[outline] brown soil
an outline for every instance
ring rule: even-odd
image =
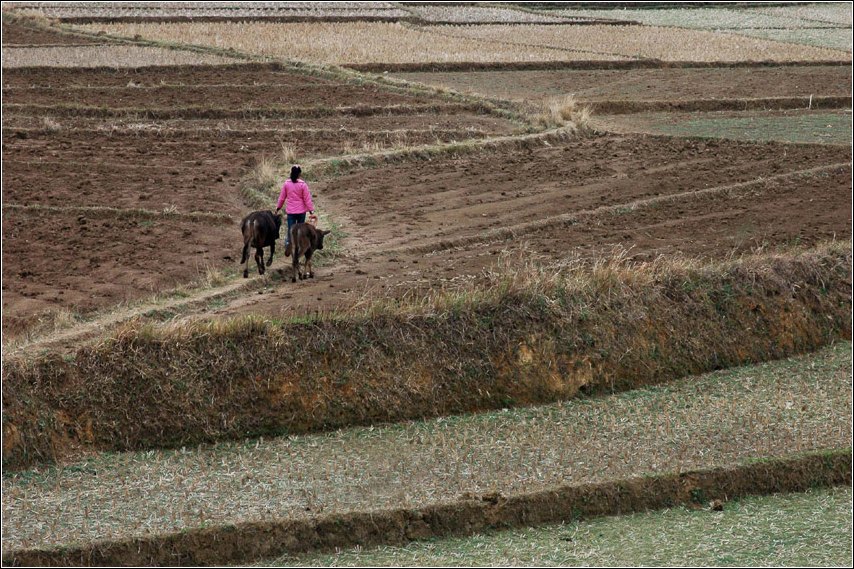
[[[101,107],[146,109],[167,107],[244,108],[274,107],[279,108],[330,107],[363,105],[369,101],[372,106],[401,105],[423,103],[427,99],[386,91],[374,86],[360,87],[346,84],[316,83],[312,79],[306,85],[300,76],[291,75],[284,77],[274,77],[255,76],[254,81],[264,85],[232,83],[199,86],[193,85],[141,87],[128,86],[94,87],[83,87],[64,89],[49,87],[3,88],[3,104],[17,104],[52,105],[59,101],[64,105],[97,106]]]
[[[99,130],[136,133],[146,130],[163,133],[175,130],[192,132],[205,131],[216,131],[221,134],[236,130],[238,134],[248,133],[279,134],[291,144],[299,140],[298,132],[310,130],[373,132],[428,131],[457,131],[464,129],[468,137],[490,134],[497,135],[510,134],[520,128],[516,124],[500,117],[466,112],[449,113],[431,113],[357,116],[344,114],[313,118],[285,119],[280,118],[248,119],[235,118],[218,120],[204,119],[183,119],[151,120],[136,116],[118,117],[108,120],[90,117],[72,116],[56,118],[62,129]],[[43,115],[3,113],[3,126],[10,131],[21,129],[45,129]],[[347,140],[347,132],[330,132],[322,153],[327,153],[329,149],[342,149]]]
[[[126,87],[130,82],[145,87],[156,87],[166,85],[239,85],[272,84],[279,85],[292,84],[296,81],[303,86],[328,84],[327,80],[285,71],[281,65],[271,64],[244,63],[246,64],[208,65],[162,66],[139,68],[38,68],[22,68],[3,70],[3,88],[53,87],[65,89],[79,87]]]
[[[216,315],[258,312],[273,316],[286,316],[308,311],[346,308],[369,297],[393,297],[438,287],[452,287],[471,280],[494,264],[502,251],[526,247],[547,259],[561,259],[574,252],[597,256],[616,247],[630,247],[632,256],[644,259],[676,252],[715,258],[756,248],[814,242],[828,237],[846,238],[851,235],[849,169],[773,182],[771,189],[762,185],[736,197],[710,195],[701,199],[688,196],[634,212],[601,213],[584,221],[548,224],[554,216],[587,212],[642,200],[730,185],[851,160],[850,148],[808,145],[758,144],[643,136],[607,136],[520,152],[501,152],[382,167],[315,184],[326,208],[350,235],[345,244],[346,257],[333,266],[318,270],[315,281],[280,284],[265,294],[241,299],[216,311]],[[520,234],[483,241],[485,231],[523,226]],[[290,266],[274,268],[274,277],[289,281]],[[352,191],[354,187],[372,187],[371,202]],[[535,230],[538,220],[544,222],[542,231]]]
[[[249,107],[331,107],[365,105],[380,106],[423,103],[436,100],[427,97],[390,91],[369,84],[358,86],[286,71],[274,66],[250,64],[202,67],[158,67],[150,71],[97,69],[85,70],[49,69],[35,73],[30,70],[3,70],[4,104],[20,103],[50,105],[59,103],[117,108],[147,108],[201,106],[210,108]]]
[[[43,29],[32,28],[18,23],[13,23],[4,21],[2,24],[2,41],[4,46],[29,45],[60,45],[93,44],[100,43],[96,40],[72,35],[68,35]],[[4,69],[4,75],[8,72]]]
[[[493,97],[516,100],[537,100],[573,93],[582,101],[598,102],[611,101],[638,101],[758,98],[819,95],[850,96],[852,76],[851,66],[828,66],[686,69],[675,68],[616,70],[483,71],[477,72],[397,73],[396,77],[416,82],[449,87],[462,92],[477,93]]]
[[[4,222],[4,332],[13,336],[46,310],[67,309],[79,312],[108,307],[198,278],[207,266],[223,271],[236,266],[241,242],[235,226],[171,217],[137,219],[128,220],[135,210],[220,213],[236,223],[251,209],[241,196],[241,180],[263,156],[280,156],[283,143],[294,148],[299,159],[395,146],[431,144],[512,132],[518,125],[505,119],[458,109],[445,113],[379,115],[370,117],[338,116],[300,120],[193,120],[153,121],[133,116],[105,120],[75,117],[46,118],[42,113],[4,116],[3,138],[3,203],[18,206],[46,206],[57,211],[7,210]],[[52,70],[4,72],[4,103],[95,106],[110,113],[123,104],[155,107],[194,104],[201,108],[276,105],[309,105],[398,104],[425,99],[284,72],[275,64],[219,67],[155,68],[151,74],[103,70]],[[48,245],[29,228],[46,224],[61,231],[37,261],[30,249]],[[120,211],[85,211],[85,223],[76,221],[79,207],[111,207]],[[184,87],[160,87],[161,83],[191,85]],[[127,87],[130,82],[150,87]]]
[[[15,333],[31,323],[33,315],[52,309],[63,308],[85,311],[121,303],[204,277],[208,268],[237,264],[240,255],[238,222],[180,220],[118,219],[111,214],[15,210],[6,208],[3,215],[3,332]]]

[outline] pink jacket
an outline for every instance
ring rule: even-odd
[[[277,204],[277,210],[282,208],[282,205],[286,203],[285,210],[287,214],[301,214],[314,210],[311,194],[307,184],[301,178],[295,183],[288,179],[283,186]]]

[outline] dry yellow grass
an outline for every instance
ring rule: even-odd
[[[851,54],[836,50],[811,46],[787,44],[770,40],[697,30],[643,26],[620,26],[598,25],[571,26],[515,25],[481,25],[477,26],[435,26],[424,29],[429,32],[440,34],[444,37],[449,34],[459,37],[506,42],[543,48],[586,50],[592,52],[607,53],[626,58],[649,58],[670,61],[790,61],[845,60],[851,58]]]
[[[458,37],[443,36],[393,23],[270,23],[248,22],[214,22],[210,23],[152,23],[92,24],[81,27],[91,33],[103,30],[110,34],[131,37],[138,35],[147,39],[229,48],[254,54],[316,63],[335,64],[448,62],[510,62],[527,61],[604,60],[619,59],[613,56],[588,53],[575,53],[563,50],[516,45]]]
[[[149,47],[127,46],[94,46],[37,47],[4,48],[2,52],[2,68],[35,67],[139,67],[161,65],[221,64],[235,61],[221,56]]]

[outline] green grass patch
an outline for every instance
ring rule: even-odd
[[[758,114],[743,116],[722,116],[714,114],[674,115],[666,114],[647,115],[641,119],[654,133],[676,136],[719,138],[746,141],[774,141],[796,143],[850,144],[852,136],[852,117],[850,112],[804,112],[797,114],[771,116]]]
[[[285,557],[259,564],[265,566],[555,566],[846,566],[852,563],[852,544],[851,488],[840,487],[800,493],[747,498],[725,504],[723,511],[680,508],[542,527],[490,533],[469,537],[417,542],[404,547],[382,547],[365,551],[355,550],[299,558]]]

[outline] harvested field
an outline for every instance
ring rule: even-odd
[[[655,59],[665,61],[719,62],[750,61],[851,61],[851,54],[844,51],[801,45],[794,45],[774,41],[699,30],[645,26],[549,26],[527,25],[520,26],[480,25],[468,26],[424,27],[426,32],[448,37],[486,40],[495,44],[525,46],[532,48],[565,50],[577,53],[596,53],[622,59]]]
[[[367,99],[374,106],[385,106],[423,103],[429,98],[398,94],[372,86],[361,87],[343,84],[313,84],[303,85],[297,77],[283,78],[284,83],[260,86],[254,85],[159,86],[155,87],[126,86],[122,87],[90,87],[61,90],[56,88],[3,89],[4,105],[24,103],[32,105],[52,105],[59,99],[65,104],[71,106],[104,106],[120,110],[124,108],[143,110],[166,107],[198,107],[203,100],[205,109],[228,107],[237,109],[329,107],[364,105]]]
[[[702,142],[661,137],[627,136],[620,137],[602,136],[531,148],[521,152],[507,151],[458,157],[450,156],[437,161],[408,163],[365,170],[316,183],[318,190],[330,207],[347,214],[348,230],[361,237],[363,251],[378,247],[384,250],[417,244],[420,248],[453,237],[470,237],[495,228],[510,227],[566,213],[573,213],[611,205],[625,205],[634,200],[731,184],[822,165],[850,161],[851,149],[716,141]],[[372,187],[395,223],[386,229],[376,228],[363,236],[360,228],[369,226],[376,212],[347,191],[357,180]],[[845,186],[832,192],[838,201],[847,199]],[[430,192],[425,192],[424,180],[430,180]]]
[[[3,105],[22,103],[37,105],[51,105],[61,101],[64,105],[96,106],[143,109],[168,107],[241,108],[271,108],[352,107],[369,103],[373,106],[412,105],[437,102],[435,97],[393,91],[369,84],[354,85],[286,71],[273,66],[235,66],[199,68],[198,75],[184,67],[163,67],[155,71],[127,72],[92,69],[90,73],[70,72],[33,73],[26,70],[4,72]]]
[[[850,52],[852,48],[851,11],[847,4],[808,5],[746,9],[722,9],[704,8],[688,9],[570,10],[558,11],[560,15],[568,17],[594,17],[619,20],[629,19],[653,26],[667,26],[715,31],[725,30],[739,35],[841,50]]]
[[[224,64],[234,60],[217,55],[187,52],[153,47],[101,45],[77,46],[45,47],[4,47],[2,54],[2,66],[4,70],[25,67],[67,67],[71,68],[90,67],[110,67],[115,68],[166,65]]]
[[[520,10],[494,7],[466,6],[417,5],[407,6],[414,13],[422,20],[431,23],[476,24],[497,23],[538,23],[565,24],[573,22],[569,18]],[[576,18],[577,22],[586,18]]]
[[[284,437],[176,451],[106,454],[63,468],[7,474],[3,479],[4,557],[14,549],[72,545],[245,522],[293,521],[357,511],[381,513],[396,508],[418,508],[492,494],[499,501],[557,486],[607,482],[632,477],[727,466],[761,458],[784,457],[799,452],[851,447],[850,343],[842,343],[810,356],[719,372],[630,393],[547,406],[377,427],[350,429],[322,435]]]
[[[46,17],[59,19],[66,22],[157,21],[222,21],[245,20],[294,21],[328,20],[333,21],[394,21],[412,17],[409,12],[392,3],[384,2],[280,2],[274,3],[264,2],[206,3],[154,2],[125,6],[113,4],[101,5],[68,4],[48,5],[41,3],[25,7],[31,11],[35,11]]]
[[[430,28],[414,28],[388,23],[314,23],[284,24],[229,22],[200,24],[93,24],[80,27],[90,32],[104,31],[112,35],[131,37],[138,35],[147,39],[236,49],[254,54],[315,63],[334,64],[448,62],[474,62],[485,61],[508,62],[532,61],[605,60],[626,59],[621,56],[583,52],[572,53],[562,50],[446,36],[440,42]]]
[[[406,567],[411,566],[452,566],[463,564],[474,566],[586,566],[590,565],[699,566],[846,566],[852,563],[851,488],[837,487],[830,489],[814,489],[809,492],[745,498],[725,503],[723,512],[712,512],[697,506],[572,522],[544,527],[492,532],[475,536],[414,543],[407,546],[384,546],[373,549],[359,548],[312,556],[286,556],[260,562],[256,566],[311,566],[315,567],[368,566]]]
[[[846,29],[828,29],[823,28],[815,29],[810,28],[798,29],[761,29],[739,30],[738,34],[742,35],[768,39],[795,44],[800,44],[851,52],[854,33],[850,27]]]
[[[191,136],[204,132],[214,132],[225,138],[246,135],[288,141],[297,146],[322,134],[326,135],[325,143],[317,148],[321,155],[347,153],[348,146],[358,150],[357,140],[362,137],[365,142],[385,138],[394,143],[412,141],[430,142],[468,138],[478,138],[488,135],[512,134],[520,128],[517,124],[495,116],[475,114],[451,106],[439,107],[442,113],[382,114],[365,115],[349,114],[334,114],[324,117],[286,119],[270,117],[251,119],[232,118],[212,119],[198,118],[150,119],[143,113],[122,117],[98,118],[83,116],[62,116],[50,118],[46,112],[57,112],[57,107],[44,107],[44,115],[21,114],[9,112],[3,115],[3,125],[8,136],[18,136],[17,132],[23,130],[74,130],[116,134],[125,133],[147,133],[168,136],[175,133]],[[48,122],[59,126],[52,129],[46,125],[46,118]],[[188,109],[175,113],[192,114]]]
[[[295,73],[284,66],[275,64],[240,63],[227,65],[150,66],[143,68],[82,68],[78,69],[62,68],[51,69],[48,74],[42,69],[17,69],[3,72],[3,88],[47,88],[66,89],[96,87],[104,88],[111,87],[124,88],[131,84],[142,87],[189,86],[236,86],[240,85],[263,86],[281,86],[297,82],[301,87],[312,86],[332,86],[334,82],[318,77]]]
[[[651,26],[660,26],[714,30],[772,29],[824,28],[844,25],[838,18],[845,9],[839,4],[840,9],[833,10],[811,11],[808,6],[796,7],[745,9],[699,8],[677,9],[636,9],[590,10],[569,9],[557,11],[556,14],[567,17],[589,17],[603,19],[632,20]],[[810,13],[831,19],[836,19],[839,23],[809,19],[802,17]],[[849,9],[848,26],[851,25]]]
[[[411,81],[450,88],[465,93],[472,93],[504,99],[537,101],[572,93],[579,101],[601,103],[612,101],[659,101],[663,103],[682,101],[728,99],[751,99],[807,96],[812,95],[850,97],[852,76],[851,65],[831,66],[686,69],[677,68],[614,70],[569,70],[394,73],[394,77]]]
[[[836,3],[822,3],[802,4],[779,7],[767,7],[755,8],[754,11],[771,15],[821,23],[852,27],[852,10],[846,3],[838,2]]]
[[[799,111],[691,113],[640,113],[629,116],[601,116],[596,118],[597,128],[624,133],[635,132],[688,137],[698,137],[747,141],[775,141],[795,143],[831,144],[849,146],[852,139],[851,110],[830,112],[801,110]]]

